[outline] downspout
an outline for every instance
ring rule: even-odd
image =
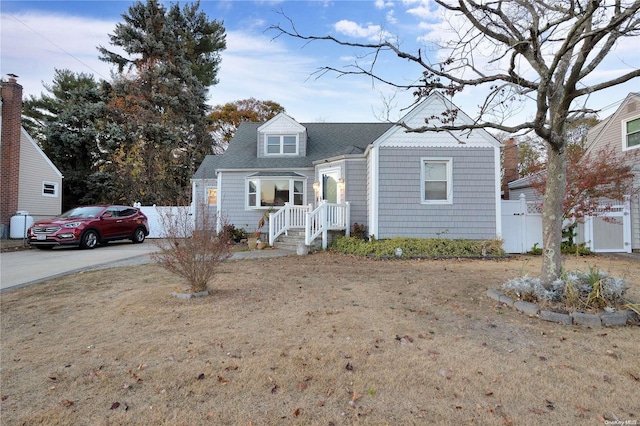
[[[496,228],[496,234],[497,238],[502,238],[502,221],[501,208],[502,204],[501,195],[501,176],[500,147],[494,147],[494,170],[495,176],[494,180],[495,182],[495,196]]]
[[[222,230],[223,225],[222,222],[222,190],[221,192],[222,186],[222,172],[216,172],[217,188],[217,194],[216,217],[216,230],[219,234]]]
[[[379,147],[374,146],[369,150],[370,158],[370,189],[369,187],[370,195],[369,218],[369,235],[373,235],[377,237],[379,235],[378,228],[378,214],[379,192]]]

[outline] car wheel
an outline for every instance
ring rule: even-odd
[[[145,232],[143,228],[137,228],[134,232],[132,239],[132,242],[135,244],[142,243],[145,239]]]
[[[43,250],[49,250],[53,249],[54,246],[50,245],[48,246],[36,246],[38,249]]]
[[[83,234],[81,238],[80,247],[83,249],[91,249],[95,248],[98,243],[98,235],[96,231],[92,230],[88,230]]]

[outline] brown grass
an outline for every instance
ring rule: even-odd
[[[170,296],[177,282],[157,264],[87,272],[1,294],[1,424],[93,425],[146,424],[188,425],[209,424],[257,425],[400,424],[593,424],[609,420],[637,420],[640,416],[640,372],[638,327],[590,329],[546,323],[503,307],[485,297],[485,291],[524,271],[537,276],[540,258],[519,257],[506,261],[439,260],[435,261],[377,261],[324,253],[311,256],[225,262],[211,287],[214,295],[188,302]],[[566,260],[569,268],[587,270],[590,263],[613,275],[626,277],[632,284],[630,295],[640,300],[640,263],[603,257]]]

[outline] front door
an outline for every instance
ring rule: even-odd
[[[322,172],[322,186],[321,191],[322,199],[329,203],[341,203],[341,195],[338,186],[338,181],[340,177],[338,170],[329,170],[331,171]]]

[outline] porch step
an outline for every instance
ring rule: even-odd
[[[304,230],[289,230],[288,235],[282,234],[276,239],[274,243],[274,247],[287,250],[296,251],[300,243],[305,244],[305,237]],[[309,248],[312,250],[320,250],[322,245],[321,240],[316,239]]]

